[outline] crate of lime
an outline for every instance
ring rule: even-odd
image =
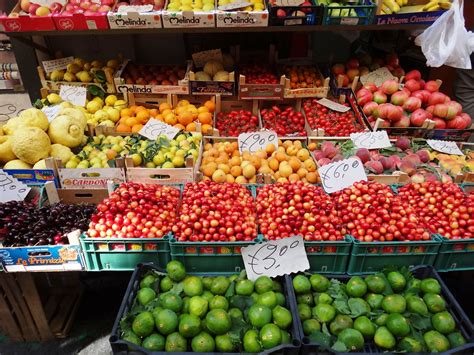
[[[297,302],[297,313],[295,320],[300,327],[302,345],[301,353],[340,353],[351,352],[358,353],[407,352],[411,353],[438,352],[445,354],[458,354],[472,352],[474,336],[473,325],[437,272],[431,266],[417,266],[409,271],[407,268],[387,270],[369,275],[364,278],[358,276],[324,275],[309,273],[292,276],[293,285],[291,291]]]
[[[298,328],[293,320],[297,306],[289,296],[289,280],[286,276],[273,279],[263,276],[253,282],[247,279],[245,273],[203,277],[186,274],[183,264],[177,261],[171,261],[167,266],[165,271],[149,264],[138,265],[133,274],[112,330],[110,342],[114,354],[137,351],[147,354],[160,354],[166,352],[185,354],[196,352],[212,353],[217,352],[232,354],[241,353],[280,354],[298,354],[300,346]]]

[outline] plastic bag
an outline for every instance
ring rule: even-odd
[[[422,51],[427,60],[427,65],[433,67],[438,67],[445,65],[462,69],[472,69],[470,56],[474,49],[474,33],[466,30],[462,8],[458,0],[454,0],[450,9],[443,14],[429,27],[420,35],[415,39],[415,43],[421,46]]]

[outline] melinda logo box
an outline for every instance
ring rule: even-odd
[[[153,11],[153,6],[139,6],[135,8],[129,6],[130,10],[122,12],[116,9],[115,12],[110,11],[107,15],[109,25],[111,29],[132,29],[161,28],[163,27],[161,19],[162,10]]]
[[[269,14],[267,10],[261,11],[223,11],[217,10],[216,15],[216,19],[217,27],[268,27],[268,22]]]
[[[162,23],[164,28],[180,28],[184,27],[207,28],[212,28],[216,27],[215,12],[214,10],[208,11],[174,11],[162,10]],[[165,9],[169,6],[167,1]]]

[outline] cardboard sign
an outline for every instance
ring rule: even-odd
[[[84,87],[63,85],[60,89],[60,96],[64,101],[68,101],[74,105],[81,106],[85,106],[87,97],[87,89]]]
[[[169,125],[159,120],[154,119],[150,119],[145,125],[138,133],[143,136],[151,140],[155,140],[161,135],[166,135],[170,140],[173,139],[180,130],[177,128]]]
[[[258,277],[263,275],[273,277],[304,271],[310,268],[302,236],[293,236],[291,237],[262,243],[242,248],[241,251],[248,279],[255,281]]]
[[[19,181],[14,177],[8,174],[0,169],[0,202],[17,201],[23,201],[28,194],[31,188]]]
[[[218,6],[218,10],[227,11],[243,8],[252,5],[252,3],[244,1],[239,1],[241,2],[237,2],[229,4]]]
[[[73,63],[75,57],[71,56],[69,57],[52,60],[42,62],[44,70],[47,72],[45,73],[50,73],[54,71],[55,70],[65,70],[69,64]]]
[[[211,50],[199,52],[192,54],[193,61],[196,67],[199,68],[203,68],[206,63],[207,62],[211,60],[216,60],[221,62],[222,63],[223,62],[223,58],[222,53],[220,49],[213,49],[215,50]]]
[[[384,129],[383,131],[368,132],[356,133],[351,133],[350,137],[354,144],[356,148],[378,149],[390,147],[392,146],[387,133]]]
[[[464,154],[460,149],[456,143],[452,141],[451,141],[429,140],[427,140],[428,145],[433,149],[439,152],[455,155],[464,155]]]
[[[321,99],[316,102],[334,111],[341,112],[343,113],[349,111],[351,108],[335,102],[331,100],[324,98]]]
[[[318,168],[318,170],[324,190],[329,194],[335,192],[342,190],[350,186],[359,181],[367,181],[367,177],[362,162],[356,158],[351,158],[328,164]]]
[[[239,150],[242,154],[244,151],[248,151],[251,153],[257,152],[259,150],[264,150],[268,144],[273,144],[275,147],[275,149],[278,149],[278,137],[276,132],[272,131],[261,131],[259,132],[243,133],[239,134],[238,139],[238,144]]]
[[[383,67],[378,69],[360,77],[360,80],[363,85],[365,85],[369,83],[373,83],[377,86],[381,86],[384,82],[388,80],[395,79],[396,77],[392,75],[390,71],[385,67]]]
[[[62,108],[62,106],[60,105],[57,105],[53,106],[46,106],[41,109],[41,110],[47,117],[49,122],[51,123],[52,120],[57,117]]]

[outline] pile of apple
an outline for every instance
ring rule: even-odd
[[[138,6],[153,5],[153,10],[156,11],[163,9],[165,2],[164,0],[129,0],[129,2],[123,1],[117,3],[116,9],[119,10],[121,6]]]
[[[300,9],[294,10],[298,6],[294,6],[292,5],[287,7],[280,5],[278,1],[276,0],[269,0],[268,4],[270,5],[268,6],[278,6],[278,8],[276,14],[278,18],[284,18],[288,16],[295,17],[299,17],[306,16],[306,14],[311,12],[311,8],[310,7],[314,6],[311,2],[310,0],[306,0],[299,4]]]
[[[259,126],[258,117],[251,112],[247,110],[234,110],[225,113],[223,112],[218,112],[216,120],[216,127],[219,131],[219,135],[226,137],[237,137],[241,133],[257,131]]]
[[[268,68],[259,64],[255,64],[251,65],[247,65],[241,68],[240,73],[245,76],[245,84],[278,84],[279,80],[275,73]]]
[[[189,183],[185,185],[178,221],[172,228],[176,239],[180,241],[190,241],[194,242],[203,241],[211,242],[228,241],[251,241],[257,237],[256,217],[254,200],[249,189],[241,185],[232,183],[216,183],[209,180],[196,183]]]
[[[70,0],[65,6],[65,8],[61,15],[66,15],[81,14],[88,15],[105,14],[110,11],[111,11],[113,6],[115,2],[114,0],[97,0],[93,1],[89,0]]]
[[[422,127],[428,119],[435,122],[435,129],[467,129],[471,124],[471,117],[466,113],[462,113],[462,106],[458,103],[439,91],[439,84],[435,81],[424,82],[421,78],[421,73],[416,70],[406,73],[404,86],[396,80],[387,80],[379,87],[370,82],[358,91],[356,95],[358,104],[363,107],[363,111],[372,125],[379,118],[383,119],[381,127]]]
[[[305,125],[305,120],[303,114],[297,111],[291,106],[281,108],[275,105],[268,109],[261,109],[260,112],[262,119],[262,124],[264,128],[275,131],[280,136],[306,136]]]
[[[289,237],[293,235],[302,235],[306,241],[328,241],[343,240],[345,233],[342,223],[331,197],[324,192],[321,187],[315,186],[299,181],[292,183],[277,183],[263,186],[257,190],[256,205],[260,231],[266,239],[273,240]]]
[[[60,13],[63,8],[62,4],[58,2],[52,2],[49,6],[43,5],[34,1],[25,0],[21,0],[20,5],[21,10],[33,16],[39,16],[43,17],[52,14],[56,14]]]
[[[162,238],[171,231],[171,227],[176,223],[177,213],[176,209],[179,203],[180,191],[176,188],[165,185],[147,185],[129,182],[122,184],[107,198],[97,205],[97,213],[92,215],[87,234],[92,238]]]
[[[408,184],[398,189],[399,196],[405,205],[412,206],[421,220],[426,224],[432,233],[438,233],[444,237],[449,239],[474,238],[474,199],[467,197],[459,186],[453,183],[442,183],[438,181],[432,181],[419,184]]]
[[[184,79],[186,73],[186,69],[178,66],[172,67],[168,66],[148,65],[141,65],[133,63],[129,63],[126,67],[122,75],[123,79],[125,80],[125,84],[148,85],[178,85],[178,81]]]

